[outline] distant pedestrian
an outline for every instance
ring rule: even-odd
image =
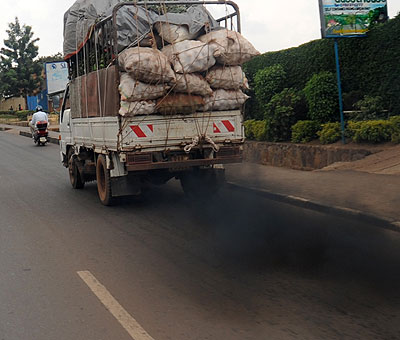
[[[9,111],[13,112],[14,110],[12,105],[9,110]]]
[[[22,111],[22,108],[20,103],[18,106],[18,110],[21,111]]]

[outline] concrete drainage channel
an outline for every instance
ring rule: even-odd
[[[48,137],[49,142],[53,144],[57,144],[58,146],[59,142],[59,139],[57,138],[52,137]],[[32,134],[30,132],[20,131],[19,134],[20,135],[25,137],[32,138]]]

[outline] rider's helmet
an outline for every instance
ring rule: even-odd
[[[36,112],[43,111],[43,110],[42,106],[38,105],[36,108]]]

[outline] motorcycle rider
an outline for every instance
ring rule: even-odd
[[[42,106],[38,105],[36,108],[36,112],[33,114],[32,119],[29,123],[30,128],[31,130],[32,136],[33,138],[36,127],[37,122],[42,121],[46,121],[49,127],[49,122],[48,118],[47,113],[44,112]]]

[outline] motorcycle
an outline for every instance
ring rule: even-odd
[[[46,145],[48,142],[48,123],[45,121],[40,121],[36,123],[36,127],[34,131],[33,138],[35,144],[37,144],[37,146]]]

